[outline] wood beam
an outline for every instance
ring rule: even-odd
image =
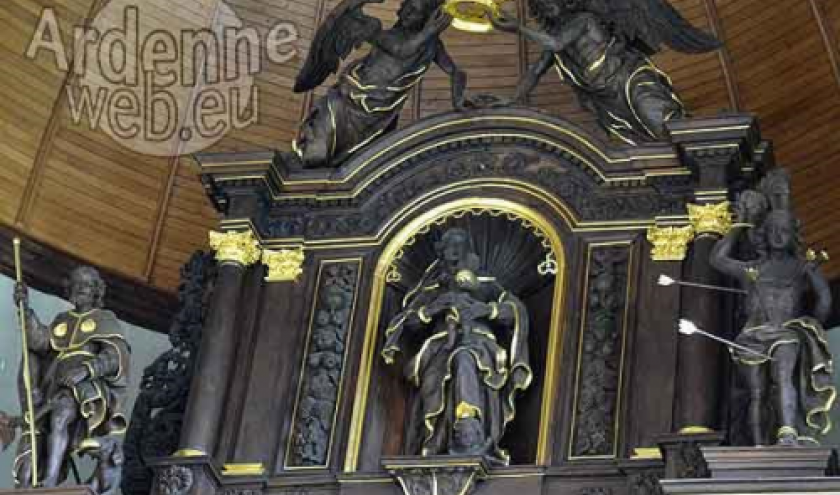
[[[59,123],[58,117],[61,112],[61,108],[67,101],[67,95],[70,86],[74,80],[74,58],[68,61],[68,70],[59,88],[59,92],[54,101],[46,127],[41,137],[31,170],[27,179],[15,219],[15,227],[22,229],[26,227],[37,197],[36,192],[39,188],[43,178],[43,170],[50,154]],[[93,0],[83,23],[85,27],[89,27],[99,10],[106,0]]]
[[[172,150],[167,164],[168,172],[166,185],[160,192],[158,198],[155,224],[152,232],[146,257],[146,262],[143,277],[145,281],[151,283],[156,263],[162,234],[168,217],[169,209],[183,153],[185,141],[179,137]],[[197,98],[204,85],[205,64],[201,68],[195,85],[191,88],[187,103],[187,111],[186,122],[191,122],[193,117],[192,113]],[[213,8],[213,12],[208,26],[216,25],[219,16],[221,0],[218,0]]]
[[[18,235],[22,238],[22,251],[21,255],[24,280],[29,287],[66,299],[65,280],[72,270],[78,266],[90,264],[49,245],[45,242],[22,234],[17,230],[4,226],[0,226],[0,273],[13,278],[15,274],[13,246],[12,241]],[[166,334],[178,307],[177,296],[173,293],[161,290],[135,278],[129,277],[101,267],[97,268],[107,284],[106,307],[114,311],[121,320],[144,328]]]
[[[812,11],[819,28],[838,88],[840,91],[840,49],[838,49],[838,41],[830,21],[826,14],[823,0],[809,0]]]
[[[719,13],[717,9],[716,0],[703,0],[707,16],[712,33],[723,43],[722,47],[718,50],[718,56],[721,66],[728,94],[731,110],[737,112],[743,109],[742,101],[738,87],[734,64],[731,54],[726,44],[723,27]]]

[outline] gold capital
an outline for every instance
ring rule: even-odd
[[[727,201],[716,204],[707,204],[703,205],[689,204],[687,206],[690,222],[693,227],[696,234],[717,234],[722,236],[729,232],[732,227],[732,217],[730,211],[730,203]]]
[[[268,267],[268,272],[264,280],[270,282],[287,281],[296,281],[303,272],[302,265],[305,259],[304,252],[302,246],[294,249],[268,250],[264,250],[262,260],[264,264]]]
[[[689,243],[693,237],[693,229],[691,225],[683,227],[653,227],[648,230],[647,237],[648,241],[653,244],[653,248],[651,252],[651,258],[655,261],[682,261],[686,257]]]
[[[237,232],[232,231],[224,232],[217,232],[213,231],[209,232],[209,241],[211,248],[216,251],[216,259],[221,262],[232,262],[247,267],[259,261],[261,255],[261,251],[258,240],[254,236],[252,231]]]

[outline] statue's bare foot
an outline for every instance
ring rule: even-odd
[[[791,428],[781,428],[778,435],[776,446],[796,447],[800,446],[797,432]]]

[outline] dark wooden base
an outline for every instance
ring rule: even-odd
[[[660,482],[666,495],[738,495],[795,494],[816,494],[827,495],[840,494],[840,478],[834,477],[803,477],[799,478],[727,479],[664,480]]]
[[[477,482],[486,478],[489,466],[484,458],[479,456],[467,456],[463,457],[447,456],[432,456],[426,457],[412,456],[382,458],[382,465],[391,475],[395,481],[402,489],[404,495],[468,495],[474,491]]]
[[[661,486],[667,495],[737,494],[741,495],[778,493],[801,494],[812,493],[829,494],[840,493],[840,478],[825,476],[833,449],[825,447],[802,448],[778,447],[713,447],[705,446],[700,448],[709,469],[711,478],[701,479],[667,479],[661,481]]]
[[[744,479],[755,478],[804,478],[825,476],[833,449],[826,447],[791,448],[791,447],[701,447],[701,452],[708,465],[712,478]]]

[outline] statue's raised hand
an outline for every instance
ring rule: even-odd
[[[510,32],[514,33],[519,31],[520,27],[520,23],[518,19],[506,17],[503,15],[496,16],[488,15],[488,18],[493,27],[501,31]]]
[[[444,12],[442,8],[438,8],[428,19],[424,27],[424,32],[427,37],[436,37],[450,26],[453,18],[448,14]]]

